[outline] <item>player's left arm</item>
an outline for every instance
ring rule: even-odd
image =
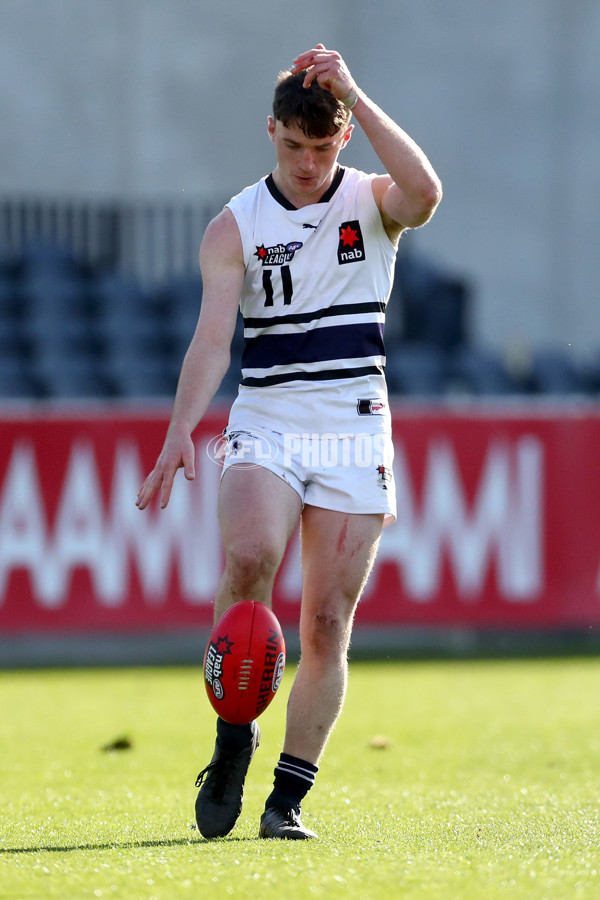
[[[302,54],[294,60],[294,71],[306,70],[305,87],[316,78],[322,87],[330,90],[339,101],[357,95],[352,111],[388,174],[375,178],[373,190],[388,235],[394,240],[403,229],[417,227],[426,223],[432,216],[442,197],[441,182],[424,152],[408,134],[356,86],[351,74],[340,54],[319,44],[316,48]]]

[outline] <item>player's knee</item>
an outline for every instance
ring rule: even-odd
[[[317,658],[324,661],[345,656],[347,651],[351,626],[348,618],[337,610],[329,610],[325,608],[315,613],[308,622],[304,622],[302,638],[302,653],[312,653]]]
[[[262,546],[249,545],[235,547],[227,552],[226,568],[229,579],[238,595],[250,597],[258,589],[273,582],[277,570],[279,561],[278,556],[271,548]]]

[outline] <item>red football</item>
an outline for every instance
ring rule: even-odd
[[[261,714],[271,702],[280,684],[285,665],[285,643],[280,624],[272,611],[263,603],[252,601],[240,601],[229,608],[215,625],[210,636],[204,658],[204,672],[207,695],[213,707],[221,718],[232,724],[247,724]]]

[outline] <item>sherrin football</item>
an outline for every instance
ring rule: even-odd
[[[285,643],[280,624],[274,614],[265,604],[254,601],[240,601],[229,608],[214,626],[207,645],[204,658],[204,673],[207,695],[213,707],[221,718],[232,724],[248,724],[263,712],[273,699],[281,681],[285,665]]]

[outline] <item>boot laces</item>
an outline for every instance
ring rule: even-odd
[[[220,749],[218,758],[210,762],[198,775],[195,784],[198,789],[202,785],[210,774],[214,773],[215,779],[215,789],[224,791],[234,770],[232,765],[241,752],[237,749]]]

